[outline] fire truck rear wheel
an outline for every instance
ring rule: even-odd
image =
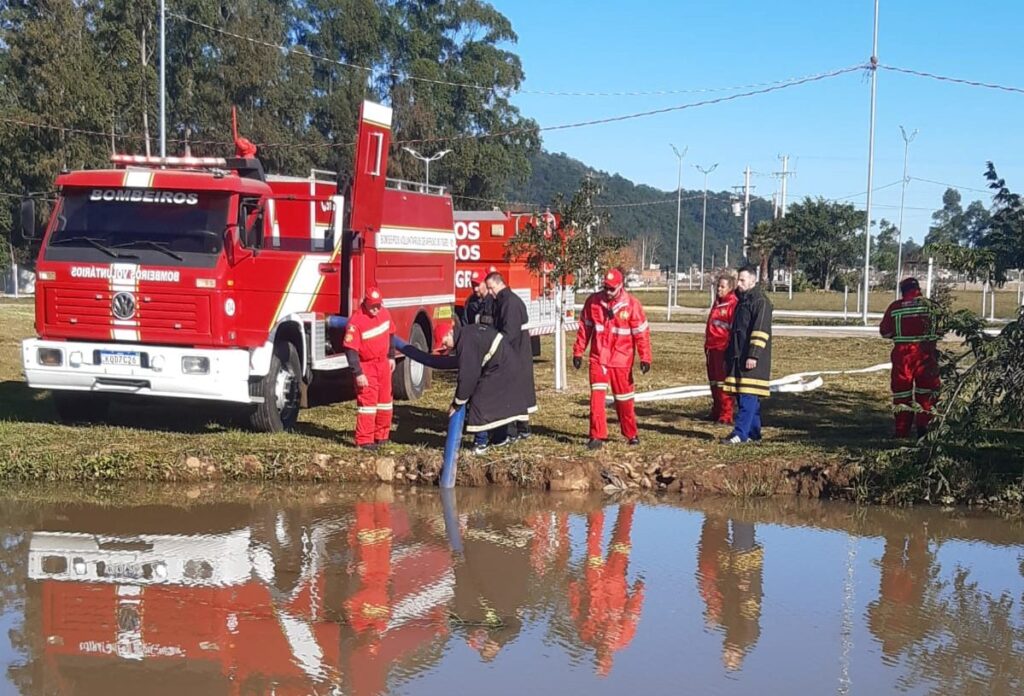
[[[52,395],[58,416],[61,421],[67,423],[80,423],[98,421],[104,419],[109,408],[109,401],[107,396],[88,393],[69,391],[55,391]]]
[[[431,378],[431,370],[419,363],[408,359],[400,360],[393,375],[393,395],[400,400],[415,401],[430,387]],[[429,352],[430,348],[422,327],[418,324],[414,324],[408,342],[423,352]]]
[[[280,341],[275,344],[269,370],[256,386],[255,393],[263,398],[263,403],[257,404],[249,419],[252,428],[261,432],[281,432],[291,430],[297,421],[301,395],[301,364],[297,350],[292,342]]]

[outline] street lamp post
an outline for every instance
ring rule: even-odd
[[[442,150],[429,157],[422,155],[415,150],[409,147],[403,147],[403,149],[417,159],[424,162],[425,166],[425,186],[429,188],[429,177],[430,163],[434,161],[439,160],[452,151],[449,149]]]
[[[701,249],[700,286],[702,292],[704,288],[705,264],[706,217],[707,209],[707,189],[708,175],[715,170],[718,165],[717,163],[706,169],[698,165],[694,165],[698,170],[704,174],[703,208],[702,219]]]
[[[681,209],[681,183],[682,161],[688,149],[685,146],[681,154],[674,144],[670,145],[678,160],[677,195],[677,215],[674,268],[673,282],[669,285],[669,300],[667,310],[667,320],[671,320],[671,312],[674,301],[672,294],[672,289],[674,285],[677,289],[678,280],[679,243],[680,239]]]
[[[903,126],[901,124],[900,131],[905,144],[905,150],[902,185],[899,219],[898,238],[898,251],[896,275],[896,297],[899,298],[899,283],[902,279],[902,236],[904,220],[904,210],[905,194],[908,181],[908,165],[909,145],[914,139],[918,133],[917,128],[908,136]]]

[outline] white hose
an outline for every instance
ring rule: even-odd
[[[770,391],[777,393],[802,393],[814,390],[825,384],[821,376],[832,375],[847,375],[886,371],[891,370],[891,363],[887,362],[864,368],[841,370],[805,372],[785,376],[768,382]],[[635,402],[647,402],[685,399],[710,396],[710,385],[690,385],[666,388],[636,394],[634,398]],[[614,396],[607,396],[606,403],[610,404],[614,402]]]

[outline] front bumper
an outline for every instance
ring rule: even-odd
[[[201,349],[148,345],[53,341],[27,339],[22,342],[23,366],[27,383],[31,387],[40,389],[86,391],[101,393],[214,400],[244,403],[251,403],[249,391],[250,352],[243,349]],[[102,351],[137,352],[145,356],[141,366],[101,365],[95,357]],[[182,358],[187,356],[209,359],[209,372],[205,374],[187,374],[182,371]],[[39,348],[59,349],[63,357],[59,366],[41,365],[37,357]]]

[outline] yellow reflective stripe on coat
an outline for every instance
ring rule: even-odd
[[[767,332],[759,331],[754,330],[756,331],[751,331],[750,335],[751,339],[762,339],[766,341],[770,340],[770,336]]]

